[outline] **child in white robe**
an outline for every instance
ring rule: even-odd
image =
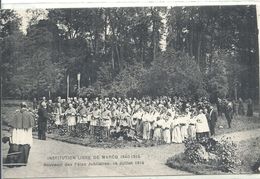
[[[195,116],[192,115],[189,121],[188,134],[188,138],[195,139],[196,137],[196,120]]]
[[[169,116],[166,116],[163,123],[162,122],[163,134],[163,138],[164,142],[168,144],[171,143],[171,138],[170,131],[171,123],[169,119]]]
[[[154,123],[154,133],[153,140],[157,141],[161,141],[162,137],[162,122],[163,122],[161,118],[158,116],[157,115],[157,119]]]
[[[176,116],[174,120],[172,122],[172,129],[173,127],[172,134],[172,142],[175,143],[182,143],[182,140],[180,128],[180,123],[179,116]]]
[[[143,126],[143,139],[148,140],[149,140],[150,136],[150,128],[151,128],[149,120],[150,116],[151,115],[147,112],[144,112],[146,113],[142,116]]]

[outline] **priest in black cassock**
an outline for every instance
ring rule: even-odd
[[[11,167],[26,166],[28,160],[30,149],[32,145],[33,140],[32,135],[32,129],[34,125],[34,118],[32,113],[28,111],[27,106],[27,105],[24,101],[20,106],[21,108],[15,111],[15,113],[13,118],[9,124],[10,128],[9,130],[11,134],[11,135],[8,139],[10,147],[8,153],[7,159],[6,160],[7,166]]]

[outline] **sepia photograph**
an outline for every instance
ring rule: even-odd
[[[257,6],[253,5],[236,6],[232,6],[118,7],[43,9],[0,9],[0,47],[1,79],[1,146],[2,178],[76,177],[133,176],[171,176],[260,174],[260,150],[259,61]]]

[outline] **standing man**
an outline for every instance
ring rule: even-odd
[[[215,135],[215,128],[217,120],[218,115],[216,111],[213,106],[210,106],[209,121],[209,126],[211,135]]]
[[[232,103],[230,102],[228,102],[225,107],[225,116],[227,120],[228,124],[228,127],[231,128],[231,124],[233,117],[233,110]]]
[[[32,145],[33,140],[32,135],[32,128],[34,125],[34,119],[33,114],[29,112],[27,108],[27,104],[23,101],[20,105],[21,109],[16,111],[13,119],[10,123],[11,129],[10,127],[11,136],[9,139],[10,148],[9,149],[6,163],[13,164],[9,166],[26,166],[27,164],[30,149]]]
[[[38,124],[38,139],[42,140],[46,140],[46,134],[47,126],[47,122],[49,118],[49,115],[47,110],[47,106],[46,102],[43,101],[41,104],[41,106],[39,110],[38,111],[38,117],[39,115]]]

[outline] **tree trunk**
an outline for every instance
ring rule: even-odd
[[[197,54],[197,63],[200,68],[200,62],[201,48],[201,42],[202,44],[201,38],[201,34],[202,33],[198,32],[198,41]]]
[[[156,46],[157,48],[156,41],[156,24],[155,19],[154,15],[155,17],[154,10],[155,12],[154,8],[151,8],[152,16],[152,30],[153,28],[152,35],[152,49],[153,47],[152,61],[154,61],[156,57]]]
[[[258,60],[259,62],[260,56],[260,39],[259,35],[260,25],[260,5],[258,5],[256,6],[257,16],[257,21],[258,37]],[[259,107],[260,105],[260,88],[258,88],[258,95],[259,97],[258,102]],[[260,83],[260,71],[258,73],[259,75],[259,79],[258,79],[259,81],[259,85]],[[259,66],[258,70],[260,70],[260,61],[259,63],[258,61]],[[260,107],[258,108],[259,110],[259,118],[260,116]]]

